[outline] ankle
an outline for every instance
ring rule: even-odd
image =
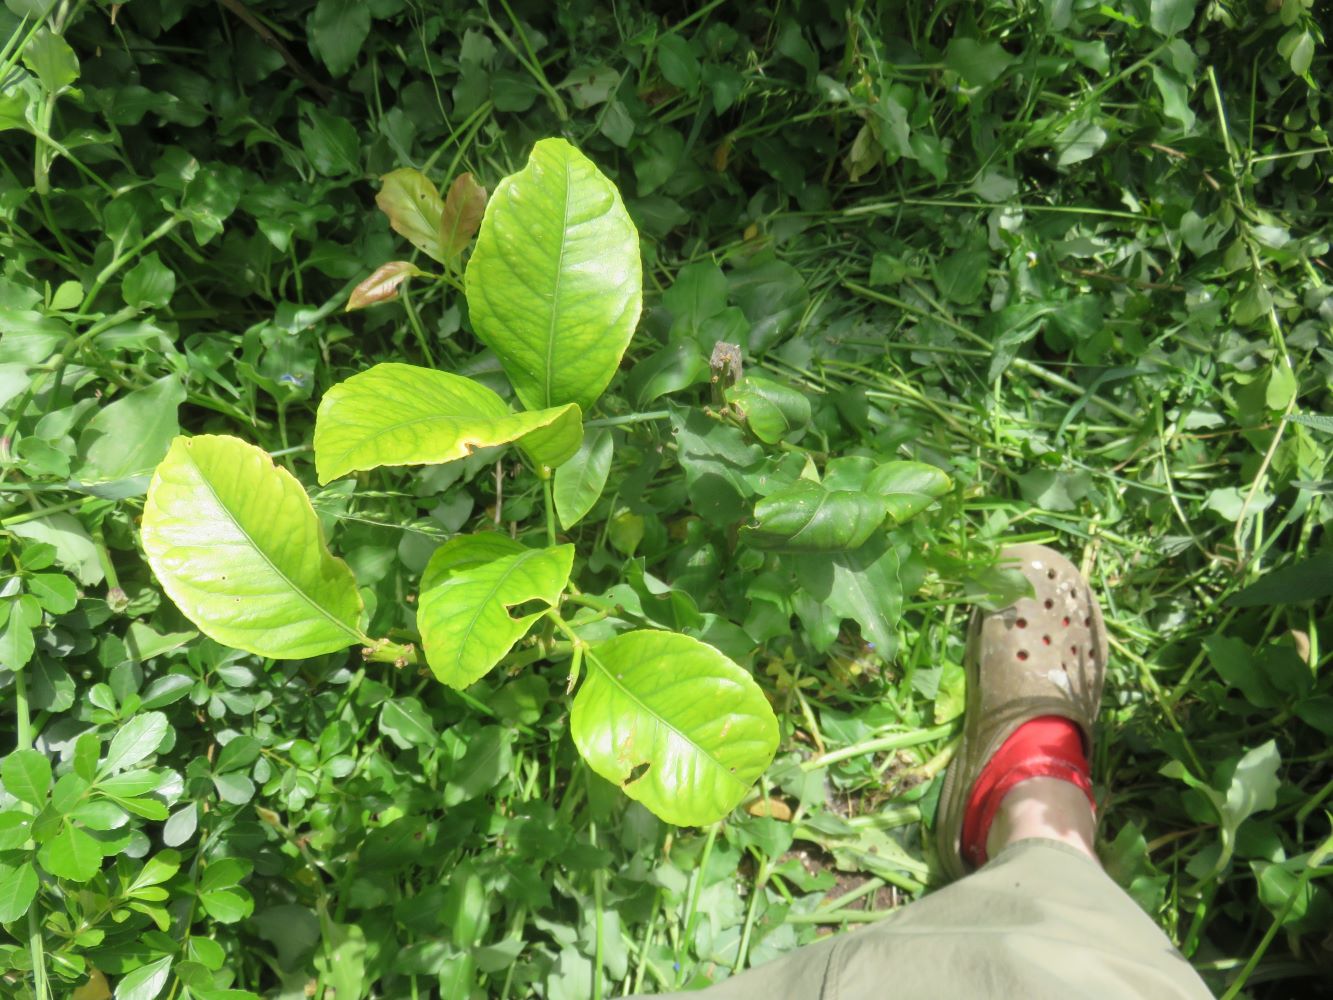
[[[1036,777],[1021,782],[1008,791],[1001,803],[986,838],[986,854],[992,858],[1006,847],[1023,840],[1037,838],[1057,841],[1075,848],[1093,860],[1097,860],[1094,848],[1095,824],[1092,808],[1083,790],[1067,781],[1049,777]]]

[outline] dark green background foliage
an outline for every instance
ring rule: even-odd
[[[1333,691],[1326,648],[1333,556],[1328,541],[1332,298],[1328,254],[1331,71],[1316,10],[1301,0],[759,4],[292,2],[60,2],[48,27],[31,34],[39,0],[7,0],[0,24],[8,69],[0,89],[0,351],[3,751],[35,733],[38,750],[6,759],[0,837],[3,993],[30,996],[34,930],[58,996],[91,975],[128,997],[301,996],[318,984],[345,998],[431,995],[571,998],[705,983],[919,894],[938,877],[924,835],[961,706],[963,601],[1013,585],[987,568],[1001,538],[1055,541],[1089,569],[1109,612],[1113,668],[1094,766],[1107,864],[1220,992],[1308,996],[1330,973],[1329,808]],[[378,361],[402,359],[504,383],[472,335],[461,294],[422,282],[399,302],[344,316],[347,292],[380,263],[409,253],[373,206],[380,174],[414,165],[443,187],[465,169],[490,189],[549,135],[568,137],[618,183],[644,239],[646,312],[621,373],[591,415],[614,454],[605,492],[572,530],[588,611],[701,636],[752,670],[781,716],[784,743],[752,806],[710,830],[671,830],[580,765],[567,733],[567,645],[540,631],[464,696],[415,671],[347,655],[268,663],[203,640],[157,589],[136,541],[145,477],[175,431],[233,433],[273,451],[310,489],[333,546],[357,570],[375,634],[410,638],[418,575],[434,545],[465,527],[541,532],[541,485],[515,452],[487,453],[413,477],[386,470],[317,489],[309,446],[315,407],[328,386]],[[940,465],[957,485],[936,509],[841,556],[772,551],[754,504],[813,465],[827,483],[859,489],[876,463],[897,458]],[[719,339],[742,345],[747,371],[776,381],[763,424],[720,421],[707,356]]]

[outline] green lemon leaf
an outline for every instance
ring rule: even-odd
[[[747,529],[747,538],[758,547],[790,552],[829,552],[855,549],[865,542],[885,519],[884,503],[870,493],[853,491],[829,491],[819,484],[806,480],[798,480],[790,486],[772,493],[755,504],[755,523]]]
[[[584,155],[562,139],[538,141],[524,170],[502,180],[489,202],[465,276],[468,311],[477,336],[496,353],[524,405],[534,409],[574,402],[586,410],[599,396],[614,374],[637,324],[642,301],[642,275],[638,236],[615,186]]]
[[[44,869],[54,876],[77,882],[86,882],[94,877],[100,869],[103,856],[98,842],[89,834],[73,824],[66,822],[60,832],[42,846],[38,853],[38,859]]]
[[[437,188],[423,173],[411,168],[401,168],[383,176],[381,189],[376,196],[376,204],[387,217],[392,228],[411,242],[419,250],[438,262],[444,263],[449,256],[442,245],[440,237],[444,205]]]
[[[466,688],[488,672],[545,612],[541,609],[514,619],[507,608],[529,601],[542,601],[554,607],[570,576],[574,551],[570,544],[542,550],[527,550],[454,571],[421,595],[417,618],[426,658],[437,678],[456,689]]]
[[[662,819],[678,825],[703,825],[721,818],[742,801],[753,782],[771,762],[778,744],[778,724],[765,696],[747,672],[712,647],[685,635],[646,630],[627,633],[593,647],[585,653],[586,679],[573,701],[570,732],[580,753],[598,774],[616,784]]]
[[[504,557],[528,551],[527,547],[508,535],[498,531],[489,531],[456,537],[435,550],[423,571],[420,587],[421,592],[429,590],[463,570],[480,566]]]
[[[809,400],[803,393],[779,382],[760,376],[748,376],[726,391],[727,400],[740,409],[755,436],[766,443],[773,444],[783,440],[794,442],[800,438],[811,418],[811,408]]]
[[[36,872],[31,863],[25,862],[16,866],[0,863],[0,923],[11,923],[26,914],[36,895],[39,885],[39,880]]]
[[[582,437],[581,411],[574,404],[513,414],[502,398],[488,388],[462,376],[399,363],[381,363],[331,388],[319,405],[314,440],[317,470],[321,484],[353,471],[385,466],[444,463],[465,457],[477,449],[518,441],[538,464],[558,465],[576,452]]]
[[[582,446],[574,457],[560,466],[554,474],[553,493],[556,510],[562,527],[568,530],[584,517],[602,494],[609,476],[613,455],[613,440],[609,430],[601,428],[585,438]]]
[[[925,463],[906,461],[894,461],[877,466],[866,479],[865,491],[882,499],[890,519],[895,523],[901,523],[923,510],[952,489],[952,479],[937,467]]]
[[[24,802],[39,808],[45,806],[52,779],[52,767],[46,755],[36,749],[25,749],[13,752],[0,763],[0,779],[9,793]]]
[[[357,625],[363,605],[350,569],[327,550],[317,518],[300,483],[261,450],[230,436],[178,437],[154,475],[145,504],[141,533],[148,561],[167,594],[200,630],[218,642],[270,658],[303,658],[337,650],[364,639]]]

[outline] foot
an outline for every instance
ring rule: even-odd
[[[966,656],[967,694],[963,736],[944,781],[935,823],[938,851],[949,878],[963,877],[980,858],[1022,838],[1041,836],[1068,842],[1092,855],[1092,812],[1073,768],[1066,776],[1060,766],[1033,766],[1023,759],[1024,733],[1006,743],[1024,724],[1043,718],[1056,722],[1050,752],[1037,757],[1036,765],[1068,763],[1089,750],[1103,685],[1107,648],[1104,624],[1098,603],[1080,573],[1064,556],[1042,545],[1018,545],[1002,552],[1001,565],[1014,565],[1031,581],[1035,595],[992,613],[975,612],[970,623]],[[984,805],[988,821],[971,859],[964,856],[963,833],[971,809],[971,829],[976,830],[978,778],[989,788],[1001,792]],[[1069,720],[1078,739],[1071,748],[1057,721]],[[1001,748],[1005,750],[1002,773],[986,769]],[[1052,792],[1052,784],[1066,787]]]

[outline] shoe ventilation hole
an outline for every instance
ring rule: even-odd
[[[1084,622],[1085,627],[1091,627],[1091,616],[1085,617]]]
[[[1022,618],[1018,618],[1015,623],[1017,628],[1026,628],[1028,623],[1026,619]]]
[[[1047,574],[1047,578],[1053,580],[1055,579],[1057,574],[1054,569],[1048,569]]]
[[[1071,620],[1069,616],[1065,616],[1063,619],[1063,624],[1066,628],[1071,624]]]
[[[1070,645],[1070,653],[1076,656],[1078,652],[1078,647],[1075,645]]]
[[[1029,656],[1028,652],[1025,650],[1019,650],[1017,653],[1017,659],[1021,661],[1026,661]]]
[[[1067,663],[1061,661],[1061,668],[1064,672],[1068,673],[1069,669]]]
[[[1051,610],[1053,607],[1053,600],[1049,599],[1045,599],[1044,606],[1046,610]]]

